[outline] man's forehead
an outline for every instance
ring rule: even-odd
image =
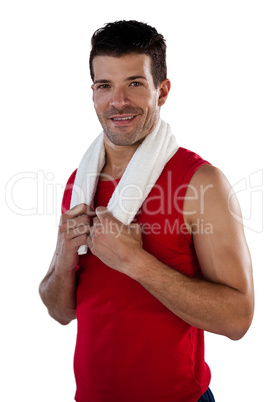
[[[104,74],[108,76],[117,76],[124,75],[136,77],[140,76],[146,77],[148,80],[151,75],[151,57],[146,54],[136,54],[133,53],[117,57],[105,55],[99,55],[94,57],[93,62],[93,66],[95,79],[98,79]]]

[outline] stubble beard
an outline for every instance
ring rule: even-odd
[[[139,108],[134,109],[125,109],[120,112],[115,112],[115,110],[107,112],[102,116],[98,115],[99,120],[102,126],[104,133],[111,142],[112,143],[117,146],[130,146],[142,141],[148,134],[152,132],[158,120],[155,112],[150,114],[145,120],[141,119],[137,124],[133,130],[128,131],[128,127],[120,126],[113,128],[115,129],[110,128],[106,122],[109,116],[122,114],[131,114],[135,115],[137,119],[144,115],[144,111]]]

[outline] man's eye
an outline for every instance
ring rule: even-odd
[[[110,87],[108,84],[102,84],[98,85],[97,89],[106,89]]]
[[[143,85],[139,82],[133,82],[129,85],[134,86],[138,86]]]

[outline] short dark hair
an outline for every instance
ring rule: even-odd
[[[92,47],[89,61],[91,78],[94,82],[93,61],[94,57],[107,55],[108,56],[119,57],[130,53],[145,54],[151,56],[151,71],[154,83],[156,87],[167,78],[166,53],[166,44],[163,35],[158,33],[156,29],[147,24],[133,20],[127,21],[124,20],[111,23],[107,23],[103,28],[96,30],[92,37],[91,42]]]

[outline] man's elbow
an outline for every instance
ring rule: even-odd
[[[250,326],[251,322],[247,324],[249,325],[243,325],[238,326],[232,330],[230,331],[228,331],[227,336],[228,338],[234,341],[238,341],[238,340],[242,339],[247,332]]]
[[[48,314],[56,321],[60,324],[64,326],[68,325],[69,323],[75,319],[76,319],[76,315],[75,311],[71,312],[69,310],[68,314],[63,315],[59,315],[59,314],[52,311],[48,309]]]
[[[69,308],[61,304],[58,304],[50,295],[43,283],[42,281],[39,287],[39,294],[42,301],[47,308],[48,314],[56,321],[62,325],[67,325],[72,321],[76,319],[76,309],[74,308]]]
[[[246,303],[246,304],[242,312],[238,315],[236,315],[235,322],[232,323],[229,328],[227,336],[232,340],[236,341],[242,339],[244,336],[248,331],[251,325],[253,319],[254,311],[254,304],[253,302],[251,303]]]

